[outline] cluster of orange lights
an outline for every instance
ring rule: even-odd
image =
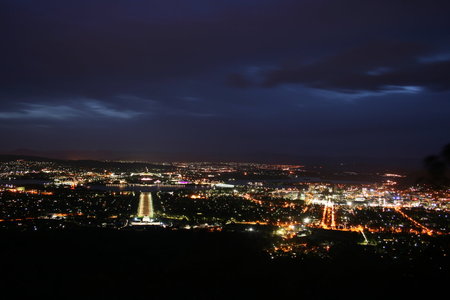
[[[32,190],[24,190],[15,188],[14,188],[7,189],[8,192],[15,193],[36,194],[43,195],[53,195],[53,192],[44,191]]]
[[[397,212],[400,214],[405,218],[412,222],[413,224],[422,229],[422,233],[429,234],[427,235],[439,234],[437,235],[442,234],[442,233],[435,231],[432,230],[421,224],[403,212],[400,207],[396,207],[395,210]]]
[[[0,219],[0,222],[16,222],[20,221],[33,220],[37,218],[27,217],[29,218],[24,218],[8,219]]]
[[[335,211],[334,204],[330,201],[328,201],[324,206],[322,218],[320,225],[320,227],[324,228],[325,229],[330,229],[328,228],[334,229],[336,228],[335,215]]]
[[[248,194],[245,194],[243,197],[247,200],[260,204],[260,205],[263,204],[263,201],[255,199]]]
[[[20,218],[4,219],[0,219],[0,222],[16,222],[23,221],[34,220],[43,219],[43,217],[29,217],[25,218]],[[82,213],[54,213],[56,214],[52,214],[52,216],[53,218],[58,217],[62,218],[70,216],[81,216],[84,214]]]
[[[400,207],[395,207],[395,210],[422,230],[416,230],[411,228],[406,231],[402,228],[393,227],[389,228],[372,228],[362,225],[346,227],[338,226],[336,222],[336,215],[335,206],[332,201],[329,201],[324,205],[321,222],[318,224],[305,224],[305,226],[313,228],[320,228],[329,230],[344,231],[359,232],[366,231],[374,233],[379,232],[406,233],[405,232],[413,234],[443,235],[444,233],[430,229],[416,221],[401,211]],[[300,224],[292,222],[275,222],[274,225],[288,229],[288,228]],[[243,198],[259,204],[264,204],[261,200],[254,199],[249,194],[245,194]],[[282,207],[295,207],[295,204],[287,203],[283,203]],[[301,211],[304,212],[308,211],[308,205]],[[356,209],[362,210],[364,208],[358,207]]]

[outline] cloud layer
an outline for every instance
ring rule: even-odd
[[[446,113],[450,113],[449,92],[450,64],[450,2],[442,0],[430,1],[381,0],[377,1],[343,0],[266,0],[192,1],[170,0],[161,1],[93,0],[62,1],[54,0],[0,0],[0,33],[2,37],[0,77],[0,135],[10,136],[8,144],[0,147],[50,148],[62,144],[68,147],[91,149],[122,147],[125,152],[132,149],[204,153],[240,153],[256,151],[287,154],[318,153],[333,155],[340,153],[364,153],[368,155],[393,155],[409,150],[419,157],[448,142],[445,129],[450,126]],[[409,147],[414,141],[421,146]]]

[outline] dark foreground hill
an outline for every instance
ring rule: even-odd
[[[1,294],[13,293],[15,299],[31,298],[58,299],[76,298],[83,299],[263,299],[343,299],[396,297],[400,299],[421,293],[431,296],[446,290],[448,281],[445,269],[439,269],[439,265],[448,264],[448,260],[433,263],[429,257],[418,258],[414,264],[398,263],[368,256],[353,248],[340,248],[331,259],[310,258],[296,259],[270,259],[261,249],[268,246],[268,241],[253,234],[150,230],[144,231],[73,230],[69,231],[31,232],[0,232],[1,244],[0,250]]]

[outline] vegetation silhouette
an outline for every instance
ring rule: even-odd
[[[420,178],[417,183],[429,185],[434,188],[441,189],[445,189],[450,187],[450,180],[448,174],[450,162],[450,143],[444,146],[440,154],[436,155],[430,155],[424,158],[424,163],[426,170],[426,175]]]

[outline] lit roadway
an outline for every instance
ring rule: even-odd
[[[329,230],[358,232],[362,234],[367,244],[368,241],[366,235],[364,234],[364,230],[371,232],[386,232],[399,233],[403,231],[401,228],[390,227],[380,228],[371,228],[365,225],[361,225],[346,227],[339,227],[336,216],[336,205],[330,200],[322,202],[323,208],[322,217],[320,222],[315,224],[308,224],[293,222],[275,222],[274,224],[289,231],[290,227],[298,225],[301,225],[312,228],[320,228]],[[421,229],[421,232],[411,228],[408,233],[415,234],[442,235],[446,235],[450,234],[431,229],[418,222],[403,212],[399,206],[389,206],[390,208],[394,208],[395,211],[415,225],[417,227]],[[262,205],[263,201],[256,199],[245,193],[244,198],[248,200]],[[301,211],[304,213],[308,211],[308,205]]]
[[[145,221],[149,221],[154,218],[154,214],[153,203],[152,194],[149,192],[141,192],[140,196],[140,200],[139,204],[137,217],[142,217],[144,222]]]

